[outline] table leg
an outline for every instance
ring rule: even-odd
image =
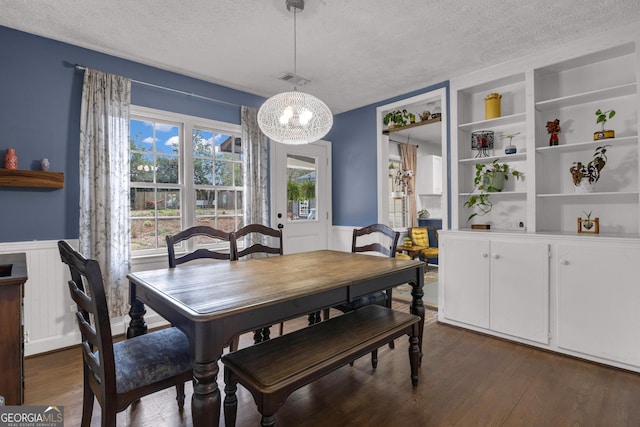
[[[219,425],[221,402],[220,392],[217,382],[217,377],[219,370],[217,361],[213,361],[207,363],[195,362],[193,370],[195,383],[192,398],[192,415],[194,427],[215,426]]]
[[[130,283],[130,308],[129,315],[131,319],[129,326],[127,329],[127,338],[132,338],[141,335],[146,334],[147,330],[147,326],[144,317],[146,310],[144,304],[136,298],[135,284]]]
[[[412,287],[411,296],[412,294],[412,301],[410,310],[412,314],[419,316],[421,320],[418,324],[419,328],[419,333],[418,337],[419,341],[420,357],[420,362],[422,359],[422,347],[424,324],[424,316],[425,310],[422,298],[424,295],[423,287],[424,283],[424,275],[422,267],[420,270],[421,274],[415,282],[411,283]]]

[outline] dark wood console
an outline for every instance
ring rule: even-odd
[[[24,389],[23,356],[24,351],[23,336],[23,317],[22,312],[23,306],[24,284],[27,279],[26,253],[18,254],[0,254],[0,395],[5,397],[5,405],[21,405],[24,401]]]

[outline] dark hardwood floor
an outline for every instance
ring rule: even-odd
[[[356,361],[353,367],[347,366],[293,393],[277,414],[277,426],[602,426],[640,426],[640,375],[562,356],[436,323],[426,326],[424,334],[424,351],[419,386],[413,389],[409,376],[409,366],[405,340],[397,340],[395,351],[386,346],[380,349],[378,369],[372,372],[369,356]],[[80,425],[82,390],[80,348],[73,348],[49,354],[28,358],[25,365],[27,405],[64,405],[66,427]],[[145,398],[118,416],[118,426],[191,426],[190,405],[180,414],[174,399],[175,388]],[[238,426],[257,426],[261,420],[250,394],[239,386]],[[285,323],[286,331],[305,325],[302,318]],[[100,426],[100,409],[95,403],[92,426]],[[241,337],[241,347],[251,342],[251,333]],[[192,387],[188,383],[187,392],[190,399]],[[223,390],[222,374],[218,384]]]

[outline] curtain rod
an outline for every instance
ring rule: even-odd
[[[131,81],[142,85],[151,87],[172,92],[208,101],[218,103],[232,106],[241,107],[240,104],[233,103],[205,96],[194,93],[154,84],[151,83],[133,79],[130,79]],[[84,71],[88,69],[88,67],[79,64],[75,64],[75,69],[78,70]]]

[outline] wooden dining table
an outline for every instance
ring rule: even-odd
[[[126,336],[131,337],[146,333],[145,304],[184,332],[189,339],[193,360],[194,389],[192,397],[193,426],[219,426],[221,400],[217,379],[219,371],[218,362],[225,348],[234,337],[240,334],[351,301],[369,293],[407,283],[412,284],[412,301],[409,310],[423,319],[419,325],[419,343],[421,354],[424,317],[423,295],[424,263],[416,260],[405,260],[330,250],[322,250],[288,255],[235,261],[216,261],[200,264],[130,273],[128,277],[130,283],[131,321]]]

